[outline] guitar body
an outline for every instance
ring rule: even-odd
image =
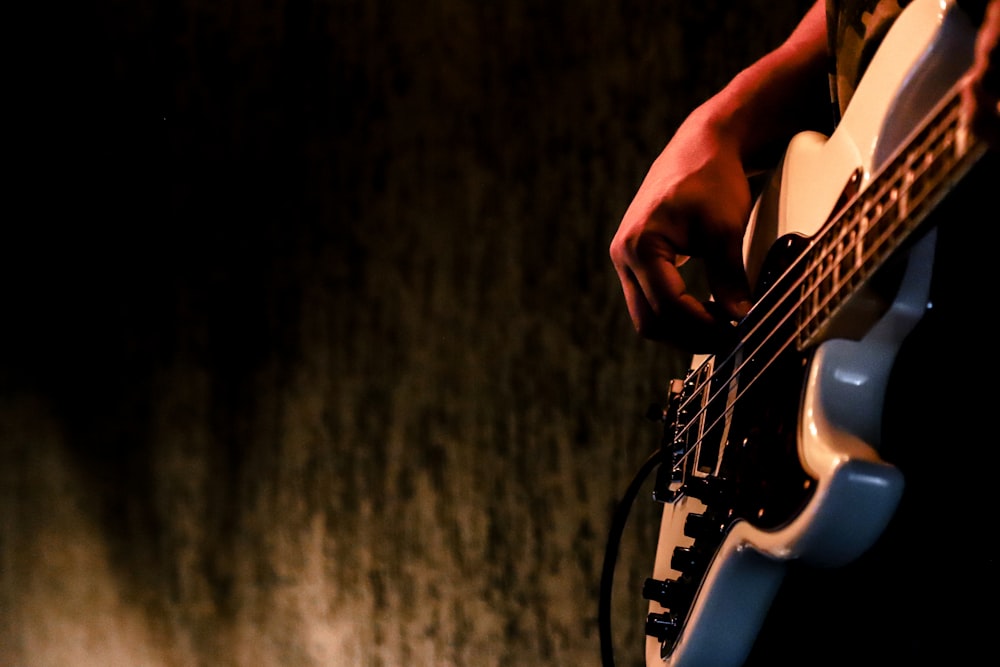
[[[819,566],[841,566],[860,556],[878,539],[895,510],[903,490],[902,474],[878,455],[884,393],[898,349],[927,307],[935,230],[921,229],[872,275],[809,338],[781,338],[772,350],[769,337],[759,347],[695,359],[685,384],[674,383],[678,406],[668,415],[665,442],[676,462],[658,483],[657,499],[664,503],[653,575],[643,594],[650,599],[646,646],[646,667],[739,667],[747,658],[791,559]],[[796,266],[794,261],[850,200],[875,185],[877,176],[952,87],[970,62],[975,29],[951,1],[915,0],[901,14],[873,59],[837,130],[829,137],[807,132],[792,140],[773,185],[757,201],[744,246],[747,269],[760,297],[753,311],[774,311],[772,285],[801,284],[813,264]],[[790,326],[782,317],[774,330]],[[822,265],[827,253],[813,253]],[[768,362],[754,367],[761,355]]]

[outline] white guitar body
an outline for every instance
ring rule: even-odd
[[[778,528],[762,529],[743,519],[730,525],[704,574],[675,641],[664,642],[650,635],[646,640],[646,667],[739,667],[747,657],[791,558],[822,566],[840,566],[858,557],[877,540],[896,508],[904,487],[901,473],[878,456],[881,414],[887,380],[901,342],[921,317],[927,305],[934,246],[933,229],[908,250],[908,262],[900,288],[887,311],[857,339],[828,338],[814,349],[803,386],[796,437],[800,464],[816,485],[802,511]],[[758,280],[765,255],[777,239],[792,233],[810,238],[831,219],[853,177],[860,192],[958,78],[970,61],[974,28],[951,1],[916,0],[907,7],[891,29],[867,71],[840,125],[830,138],[809,132],[799,135],[790,144],[780,172],[780,188],[766,215],[756,206],[743,250],[752,282]],[[693,544],[682,528],[688,515],[705,511],[703,502],[684,494],[664,505],[653,579],[662,580],[681,575],[670,566],[673,549]],[[666,608],[654,600],[648,609],[654,614],[663,613]],[[710,357],[699,357],[691,368],[712,362]]]

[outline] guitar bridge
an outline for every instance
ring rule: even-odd
[[[697,400],[699,392],[703,392],[712,371],[711,363],[705,363],[696,369],[690,369],[683,380],[675,379],[670,382],[667,404],[660,418],[665,424],[660,444],[661,464],[658,470],[653,491],[654,500],[661,503],[673,503],[685,495],[692,488],[701,488],[706,476],[714,473],[719,456],[719,451],[704,446],[701,442],[701,426],[705,416],[701,401]]]

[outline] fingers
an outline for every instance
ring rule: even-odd
[[[671,343],[691,353],[707,353],[717,350],[724,338],[719,329],[719,325],[703,304],[690,294],[685,294],[676,301],[659,300],[656,309],[651,304],[633,273],[622,278],[622,285],[629,313],[637,332],[646,339]]]
[[[981,85],[977,80],[970,77],[962,92],[963,120],[975,135],[987,144],[995,148],[1000,146],[1000,94],[993,92]]]
[[[977,136],[995,148],[1000,146],[1000,0],[992,0],[988,6],[983,23],[977,35],[974,62],[967,75],[962,92],[963,114],[965,120]]]
[[[726,342],[731,332],[730,320],[742,317],[749,308],[749,292],[746,286],[747,281],[740,256],[734,268],[725,261],[717,262],[715,283],[719,292],[718,298],[727,299],[723,304],[706,304],[690,292],[678,268],[681,258],[665,236],[651,235],[643,236],[631,247],[616,240],[612,247],[612,256],[623,290],[629,314],[638,333],[645,338],[672,343],[696,353],[715,351]]]
[[[711,291],[716,301],[731,320],[739,320],[747,314],[751,306],[751,293],[742,254],[742,243],[731,241],[726,246],[719,248],[718,253],[705,255],[706,273]]]

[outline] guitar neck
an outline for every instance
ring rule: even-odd
[[[816,237],[802,256],[803,269],[798,287],[799,306],[798,311],[797,344],[800,349],[815,341],[840,308],[923,224],[930,213],[975,164],[985,151],[985,146],[966,130],[960,116],[960,95],[957,85],[897,153],[858,195],[837,213]]]

